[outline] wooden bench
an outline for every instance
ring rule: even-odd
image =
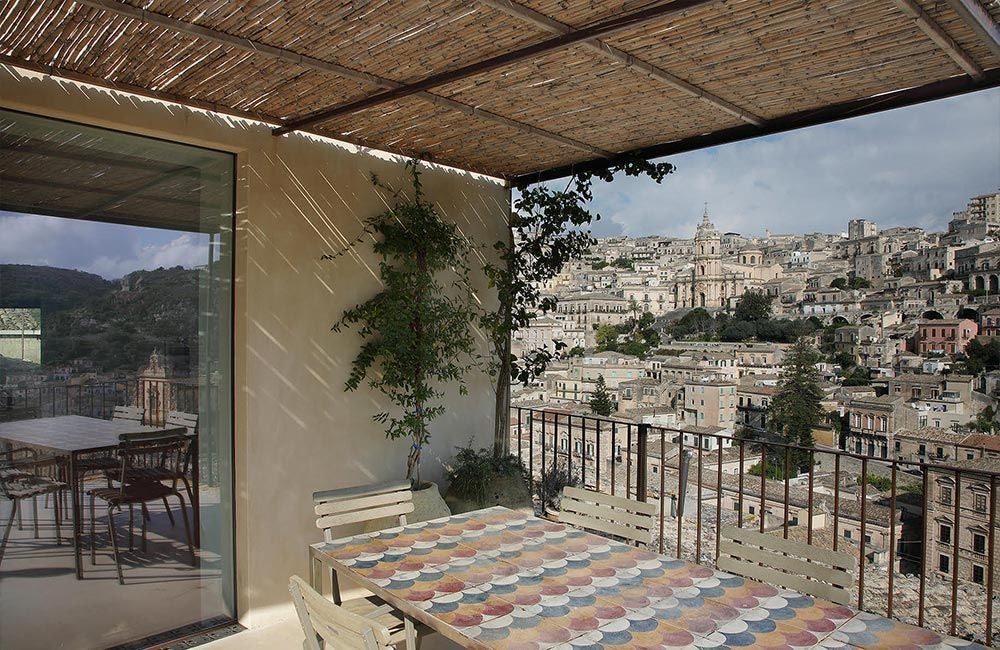
[[[657,507],[653,504],[573,487],[565,487],[562,495],[559,518],[559,522],[575,527],[619,538],[637,544],[649,545],[652,541]]]
[[[851,593],[858,570],[857,559],[852,555],[813,546],[756,531],[729,526],[723,526],[720,531],[720,553],[717,563],[718,569],[843,605],[849,605],[852,599]]]

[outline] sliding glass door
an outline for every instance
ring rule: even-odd
[[[232,473],[232,325],[234,157],[230,154],[0,109],[0,533],[8,529],[0,564],[0,648],[108,648],[157,635],[184,635],[231,620],[235,614]],[[141,437],[172,440],[177,454],[143,453]]]

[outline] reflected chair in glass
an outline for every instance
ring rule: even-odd
[[[123,406],[119,405],[114,407],[112,418],[112,420],[119,421],[126,421],[142,423],[145,417],[145,410],[139,407],[127,406]]]
[[[174,486],[166,485],[159,480],[146,478],[143,474],[148,470],[161,470],[165,472],[180,473],[191,441],[184,433],[167,431],[123,436],[117,451],[120,463],[117,473],[117,487],[90,489],[90,531],[92,563],[96,561],[95,526],[95,500],[101,499],[107,502],[107,527],[117,568],[119,584],[124,584],[124,580],[114,521],[115,512],[122,512],[124,505],[129,507],[129,532],[130,550],[132,546],[134,519],[132,512],[133,506],[140,505],[142,510],[142,525],[141,536],[142,550],[146,551],[146,535],[149,516],[147,504],[173,497],[179,501],[192,567],[197,564],[184,495]]]
[[[61,537],[58,493],[67,488],[66,483],[57,480],[48,475],[59,470],[59,459],[52,457],[39,457],[31,449],[19,449],[0,452],[0,496],[12,503],[12,509],[5,526],[0,546],[0,564],[3,559],[13,523],[21,508],[21,502],[28,498],[32,499],[34,515],[34,533],[36,540],[39,536],[39,527],[37,503],[37,497],[54,493],[54,520],[57,545],[61,545]]]
[[[300,576],[291,576],[289,588],[305,637],[303,647],[307,650],[321,650],[328,645],[333,648],[356,648],[366,650],[394,650],[401,648],[416,650],[416,633],[413,623],[408,619],[395,616],[391,607],[387,605],[369,607],[361,610],[335,605],[313,589]]]

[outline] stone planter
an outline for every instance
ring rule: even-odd
[[[530,490],[520,473],[503,476],[500,476],[494,481],[484,502],[479,503],[463,495],[454,494],[449,487],[444,499],[453,514],[458,514],[500,505],[515,510],[523,510],[533,513],[533,505]]]
[[[437,484],[432,482],[426,482],[423,488],[413,492],[414,511],[406,515],[407,523],[416,523],[449,516],[452,514],[440,493]],[[373,532],[398,526],[398,519],[393,517],[373,520],[365,524],[364,532]]]

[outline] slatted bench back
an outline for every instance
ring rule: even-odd
[[[574,487],[565,487],[562,494],[559,521],[568,525],[598,533],[618,537],[633,543],[647,545],[651,543],[655,523],[656,505]]]
[[[857,572],[857,559],[852,555],[809,545],[756,531],[724,525],[721,530],[720,551],[717,567],[721,570],[792,590],[843,605],[849,605],[852,599],[851,594]]]
[[[398,517],[399,525],[406,525],[405,515],[414,511],[413,498],[410,483],[406,481],[398,481],[378,484],[315,492],[313,496],[317,518],[317,527],[323,530],[326,541],[333,541],[332,528],[389,517]]]
[[[118,421],[130,421],[142,423],[145,414],[144,410],[138,407],[124,406],[114,406],[113,415],[112,419]]]
[[[176,411],[170,411],[167,416],[165,425],[169,428],[182,427],[187,430],[188,435],[194,435],[197,431],[199,415],[195,414]]]

